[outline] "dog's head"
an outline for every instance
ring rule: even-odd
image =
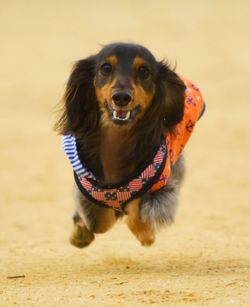
[[[118,125],[130,125],[135,123],[138,119],[142,117],[145,111],[151,103],[155,93],[157,67],[157,63],[152,54],[146,49],[140,46],[124,44],[112,44],[102,49],[97,58],[96,68],[96,72],[94,80],[95,91],[99,105],[103,115],[103,123],[107,124],[111,122]]]
[[[62,133],[70,133],[79,134],[86,133],[97,128],[101,122],[102,125],[114,125],[122,127],[130,128],[136,125],[136,123],[148,121],[144,126],[153,125],[159,125],[164,128],[169,129],[183,118],[184,95],[185,87],[183,83],[173,70],[164,62],[158,62],[150,52],[145,48],[139,45],[122,43],[114,43],[104,47],[98,54],[77,62],[69,79],[65,95],[65,105],[64,112],[57,124],[57,129]]]

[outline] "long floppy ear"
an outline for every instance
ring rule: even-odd
[[[95,94],[94,85],[93,81],[95,72],[95,56],[91,56],[87,58],[82,60],[81,60],[76,63],[70,76],[67,84],[66,89],[64,96],[64,102],[63,111],[61,116],[55,125],[55,129],[61,134],[68,134],[81,135],[88,132],[93,130],[97,127],[99,120],[100,115],[96,97]]]
[[[156,83],[156,99],[160,100],[161,108],[163,112],[164,120],[164,125],[166,129],[169,129],[175,125],[182,120],[184,112],[184,108],[185,86],[183,82],[177,74],[170,68],[168,64],[163,62],[158,62],[158,77]]]

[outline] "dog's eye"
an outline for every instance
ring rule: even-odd
[[[150,76],[150,72],[147,67],[143,66],[140,66],[138,70],[138,74],[139,78],[143,80],[147,80]]]
[[[102,75],[107,76],[112,72],[112,68],[111,64],[107,63],[105,63],[101,66],[100,70],[102,74]]]

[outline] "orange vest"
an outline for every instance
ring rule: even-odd
[[[150,188],[149,192],[154,192],[160,189],[166,185],[169,178],[171,174],[171,169],[174,164],[178,159],[181,154],[183,149],[191,135],[192,132],[195,125],[198,120],[202,115],[205,109],[205,104],[202,97],[201,93],[197,87],[191,82],[187,79],[182,77],[182,79],[186,87],[185,96],[184,111],[184,115],[182,121],[175,126],[173,132],[166,134],[166,141],[168,149],[168,156],[165,167],[159,181]]]

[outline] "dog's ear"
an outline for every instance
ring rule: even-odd
[[[184,112],[184,108],[185,86],[183,82],[177,74],[170,68],[168,64],[163,62],[158,62],[158,74],[156,82],[156,99],[159,100],[160,106],[162,110],[164,118],[164,124],[165,128],[169,130],[172,127],[182,120]]]
[[[91,56],[87,58],[82,60],[81,60],[76,63],[70,76],[67,84],[66,89],[64,96],[64,101],[63,112],[61,116],[55,126],[55,128],[59,133],[64,134],[68,134],[81,135],[95,129],[98,124],[100,115],[94,88],[95,60],[97,56]]]

